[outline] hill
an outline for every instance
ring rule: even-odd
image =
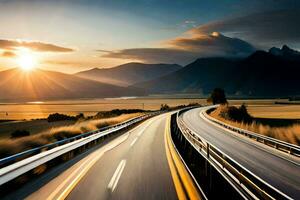
[[[126,86],[134,84],[134,83],[146,81],[157,78],[161,76],[169,74],[182,68],[182,67],[176,64],[154,64],[132,63],[128,63],[126,64],[111,68],[102,68],[104,69],[95,68],[77,73],[75,75],[80,77],[111,84],[121,86]]]
[[[85,98],[108,97],[113,97],[137,95],[143,95],[142,91],[137,89],[121,87],[85,79],[72,75],[56,72],[37,69],[29,72],[25,72],[19,69],[12,69],[0,72],[0,100],[8,100],[27,101],[36,100],[59,99]]]
[[[286,55],[275,55],[271,52],[257,51],[246,58],[240,59],[218,58],[201,58],[179,70],[175,72],[157,79],[136,84],[133,86],[145,88],[150,93],[200,93],[207,95],[213,88],[218,87],[224,88],[228,95],[240,97],[244,96],[249,97],[279,97],[296,96],[300,94],[299,84],[300,86],[300,63],[294,56],[297,54],[293,51],[293,59],[290,59],[290,56]]]

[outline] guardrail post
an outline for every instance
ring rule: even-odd
[[[210,146],[207,142],[207,153],[206,151],[207,155],[207,159],[209,159],[209,157],[210,153],[209,155],[210,150]]]

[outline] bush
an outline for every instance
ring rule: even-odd
[[[94,119],[98,119],[105,118],[115,117],[119,116],[123,114],[128,114],[141,113],[146,112],[145,110],[137,109],[113,109],[115,110],[107,111],[101,111],[97,113],[94,117]]]
[[[77,118],[73,116],[69,116],[64,114],[56,113],[52,114],[50,114],[47,119],[48,122],[62,121],[67,120],[76,120]]]
[[[251,123],[253,119],[251,115],[249,114],[245,105],[243,104],[238,108],[234,106],[224,106],[220,107],[219,114],[219,116],[227,120],[235,121],[238,122]]]
[[[170,110],[170,107],[166,104],[161,104],[161,108],[160,109],[161,111],[165,111]]]
[[[26,130],[17,130],[12,133],[11,134],[11,138],[18,138],[28,136],[30,135],[30,132]]]

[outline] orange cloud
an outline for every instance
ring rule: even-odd
[[[16,57],[16,54],[14,52],[10,51],[5,51],[2,53],[2,57],[6,57],[11,58],[12,57]]]
[[[37,42],[20,41],[14,40],[2,40],[4,39],[0,40],[0,48],[3,49],[9,50],[13,50],[17,48],[22,47],[27,48],[34,51],[43,52],[70,52],[74,51],[74,49],[63,47],[56,45],[47,43]]]

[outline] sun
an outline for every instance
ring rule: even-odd
[[[24,70],[24,71],[28,71],[32,70],[36,67],[37,63],[37,59],[32,53],[28,52],[22,52],[22,54],[18,56],[17,61],[18,64],[20,68]]]

